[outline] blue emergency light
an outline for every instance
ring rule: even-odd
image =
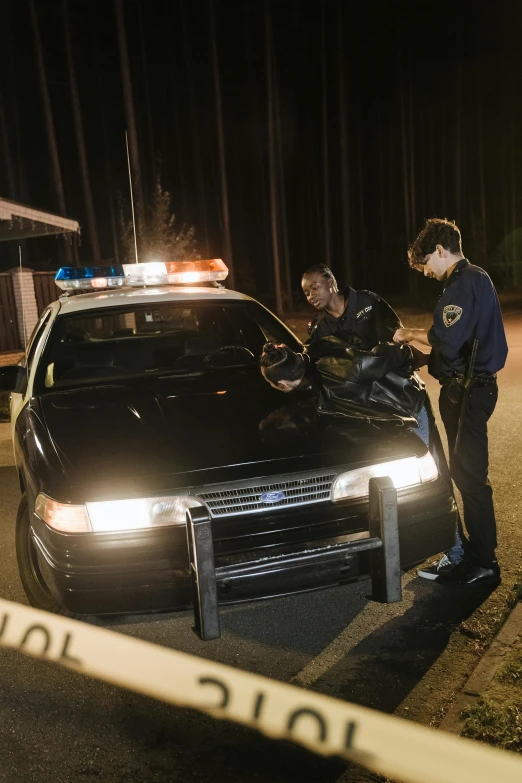
[[[124,285],[125,277],[125,273],[122,265],[105,265],[103,266],[81,267],[63,267],[59,269],[55,277],[55,282],[57,286],[63,290],[88,290],[110,288],[116,287]]]
[[[117,265],[109,265],[86,267],[63,267],[59,269],[55,278],[56,285],[64,291],[85,291],[100,290],[125,286],[143,286],[175,284],[187,284],[222,281],[228,276],[228,269],[221,259],[167,262],[153,261],[144,263]]]

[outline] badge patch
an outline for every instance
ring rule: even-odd
[[[461,307],[456,305],[446,305],[443,310],[443,321],[445,326],[449,327],[456,323],[460,318],[463,311]]]

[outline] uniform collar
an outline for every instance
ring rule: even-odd
[[[444,284],[444,291],[448,285],[454,280],[458,277],[458,273],[464,268],[471,263],[465,258],[459,260],[455,267],[453,271],[447,279]]]
[[[348,303],[345,309],[344,313],[348,318],[355,319],[357,314],[357,292],[349,286],[348,288],[343,291],[344,295],[348,297]]]
[[[465,258],[464,258],[460,260],[459,261],[455,267],[454,272],[460,271],[461,269],[470,264],[470,262]]]
[[[327,317],[337,321],[341,318],[346,318],[355,319],[357,314],[357,291],[347,286],[341,293],[348,301],[342,314],[338,317],[335,316],[329,313],[325,310],[322,314],[323,318]]]
[[[451,280],[456,273],[460,272],[464,267],[470,264],[470,262],[465,258],[463,258],[458,261],[453,271],[447,280]]]

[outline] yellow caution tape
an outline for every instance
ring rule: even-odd
[[[374,771],[408,783],[490,783],[493,779],[507,783],[520,783],[522,779],[522,760],[513,753],[498,750],[402,719],[338,700],[294,686],[80,622],[0,599],[0,645],[65,666],[75,671],[178,706],[191,708],[253,728],[274,739],[292,740],[319,754],[340,756],[363,765]]]

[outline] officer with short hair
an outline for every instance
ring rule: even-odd
[[[343,339],[348,340],[352,346],[367,351],[372,349],[381,342],[391,342],[394,334],[402,325],[400,319],[385,300],[370,291],[353,289],[349,287],[340,292],[335,277],[329,267],[323,264],[318,264],[309,268],[302,276],[302,289],[309,303],[321,313],[309,326],[309,342],[342,332]]]
[[[496,373],[504,367],[508,350],[499,302],[493,283],[484,270],[472,264],[463,256],[460,231],[454,223],[443,219],[432,218],[428,220],[409,250],[409,263],[412,268],[444,283],[442,294],[433,315],[433,324],[430,330],[400,328],[395,332],[394,340],[400,343],[416,341],[432,347],[428,362],[429,373],[441,382],[439,409],[447,433],[451,476],[462,495],[467,541],[461,529],[465,554],[460,562],[446,555],[430,568],[420,569],[418,574],[444,584],[495,585],[500,584],[500,570],[494,553],[497,545],[496,524],[491,487],[488,477],[488,446],[487,423],[495,408],[498,395]],[[464,378],[470,367],[473,345],[476,340],[477,351],[469,391],[464,396]],[[459,444],[457,454],[454,449],[459,432]]]

